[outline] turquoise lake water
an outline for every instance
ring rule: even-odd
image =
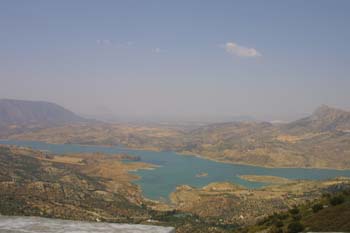
[[[345,176],[350,177],[350,170],[314,169],[292,168],[268,168],[253,166],[221,163],[192,156],[181,155],[173,152],[159,152],[129,149],[118,147],[96,146],[91,146],[68,144],[50,144],[41,142],[25,141],[0,141],[0,144],[24,146],[39,150],[45,150],[57,154],[92,152],[100,152],[109,154],[122,153],[139,156],[142,162],[155,164],[160,166],[152,170],[140,170],[134,173],[142,178],[134,182],[142,187],[144,197],[156,200],[167,200],[170,193],[174,191],[176,186],[185,184],[195,187],[201,187],[213,182],[219,182],[226,181],[241,185],[250,188],[257,188],[266,185],[266,183],[254,182],[250,182],[239,178],[240,175],[265,175],[276,176],[293,179],[303,179],[320,180],[340,176]],[[202,177],[195,177],[200,173],[208,173],[208,176]]]

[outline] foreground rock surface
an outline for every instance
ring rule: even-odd
[[[170,227],[163,227],[146,225],[126,224],[102,223],[87,222],[64,220],[43,218],[37,217],[12,217],[0,216],[0,232],[5,233],[24,233],[22,232],[31,233],[69,233],[73,232],[86,233],[93,233],[97,232],[102,233],[158,233],[173,233],[175,232],[174,228]]]

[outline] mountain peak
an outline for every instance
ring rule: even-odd
[[[285,128],[291,132],[299,132],[316,131],[320,132],[321,131],[335,131],[333,130],[342,131],[348,131],[350,128],[350,112],[335,108],[326,105],[322,105],[316,109],[311,116],[289,123]]]
[[[85,119],[66,109],[54,103],[39,101],[18,100],[10,99],[0,99],[0,126],[13,125],[21,126],[38,125],[42,125],[49,126],[68,123],[72,123],[84,121]]]
[[[315,120],[316,119],[322,119],[326,118],[332,120],[333,120],[344,115],[349,115],[350,113],[343,110],[331,107],[327,105],[322,105],[316,109],[313,113],[311,117]]]
[[[325,104],[323,104],[321,105],[317,108],[316,108],[315,112],[320,111],[327,111],[332,109],[336,109]]]

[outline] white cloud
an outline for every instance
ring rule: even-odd
[[[258,57],[263,55],[254,48],[249,48],[242,46],[239,45],[234,42],[227,42],[224,46],[225,49],[228,54],[229,52],[229,54],[241,57]]]

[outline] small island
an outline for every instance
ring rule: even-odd
[[[208,176],[208,173],[203,172],[201,173],[196,174],[196,176],[197,178],[206,177]]]

